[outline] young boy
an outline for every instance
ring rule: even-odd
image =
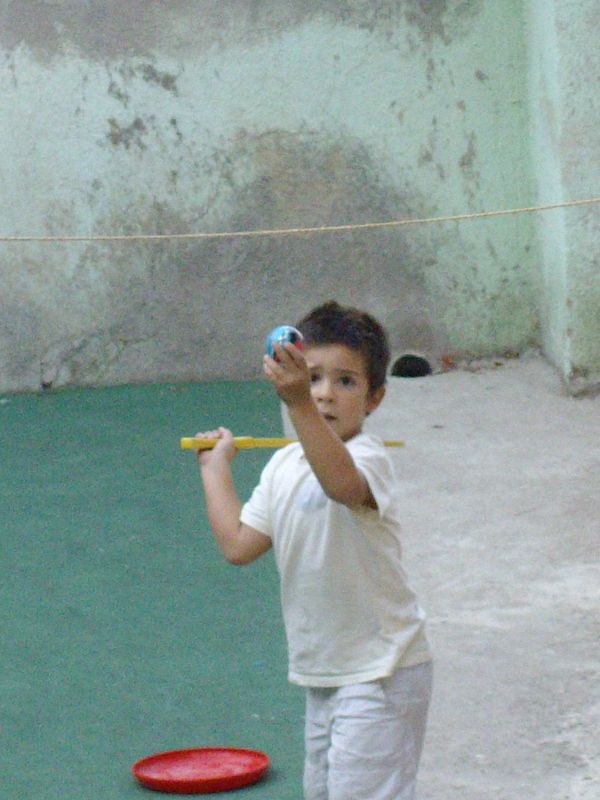
[[[286,405],[299,441],[274,453],[249,501],[242,506],[235,489],[230,464],[236,452],[231,432],[223,428],[196,436],[220,439],[213,450],[198,453],[210,525],[224,556],[233,564],[248,564],[273,547],[281,584],[281,596],[289,653],[289,680],[307,689],[305,748],[304,800],[413,800],[431,690],[431,658],[424,632],[424,616],[406,582],[400,559],[399,516],[393,496],[394,473],[381,439],[361,432],[364,418],[377,408],[384,396],[389,353],[385,331],[371,315],[330,302],[311,311],[297,326],[305,338],[303,351],[290,344],[275,347],[277,360],[264,356],[264,372]]]

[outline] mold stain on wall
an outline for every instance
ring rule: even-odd
[[[150,57],[153,53],[192,48],[196,51],[214,46],[223,47],[242,44],[250,45],[276,37],[285,31],[314,20],[324,19],[330,24],[357,27],[383,37],[392,45],[397,31],[404,32],[407,26],[415,31],[415,46],[438,38],[446,44],[468,31],[471,22],[479,13],[484,0],[463,0],[451,3],[446,0],[382,0],[376,3],[365,3],[361,0],[324,0],[317,4],[306,1],[283,3],[279,0],[264,0],[260,3],[249,3],[244,0],[205,0],[199,13],[197,3],[187,0],[172,4],[133,0],[126,3],[110,0],[82,3],[78,0],[66,0],[59,5],[36,0],[24,4],[19,0],[7,0],[0,12],[0,47],[10,50],[24,44],[38,59],[46,61],[74,47],[88,59],[101,61],[132,57]],[[157,77],[149,73],[148,77],[151,81]]]
[[[106,315],[102,337],[89,335],[71,345],[62,339],[45,360],[45,375],[68,376],[71,383],[119,381],[119,373],[140,381],[148,371],[163,379],[175,378],[185,362],[191,375],[217,377],[229,369],[244,377],[255,376],[259,362],[255,340],[244,332],[261,331],[280,318],[295,319],[311,304],[334,296],[348,302],[377,304],[398,345],[412,329],[412,346],[430,349],[440,332],[428,323],[426,277],[434,256],[419,234],[391,230],[329,235],[129,244],[125,255],[119,246],[87,248],[76,269],[80,282],[92,284],[99,269],[104,269],[105,296],[100,303]],[[421,213],[426,201],[408,187],[401,192],[385,183],[372,156],[360,141],[349,138],[329,139],[316,132],[291,133],[277,130],[255,136],[241,131],[224,161],[217,155],[213,165],[224,172],[248,176],[247,183],[237,183],[218,226],[224,230],[251,230],[267,226],[280,227],[372,220]],[[155,203],[144,220],[137,209],[131,209],[141,230],[195,230],[206,209],[192,205],[184,213],[178,204]],[[98,364],[98,352],[108,353],[103,376],[86,365],[86,349],[91,347],[89,364]],[[122,211],[118,217],[99,220],[100,228],[111,230],[121,223]],[[132,273],[131,264],[141,265],[137,275]],[[60,366],[61,352],[70,365]]]
[[[113,146],[124,146],[128,151],[133,144],[143,150],[147,148],[143,138],[147,131],[146,125],[141,118],[136,117],[130,125],[124,126],[119,123],[115,118],[109,118],[108,122],[109,128],[107,137]]]
[[[170,93],[174,96],[178,97],[177,75],[167,71],[157,69],[152,63],[145,62],[139,63],[128,63],[124,62],[120,64],[107,66],[109,77],[108,94],[126,108],[128,107],[135,88],[135,81],[142,80],[152,86],[156,86]]]

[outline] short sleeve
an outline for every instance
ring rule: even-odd
[[[377,505],[379,515],[383,518],[390,512],[393,503],[396,479],[391,461],[385,450],[382,440],[369,434],[363,434],[350,441],[347,446],[359,471],[365,476]]]
[[[254,489],[249,500],[242,506],[240,517],[241,522],[272,538],[272,528],[270,508],[270,501],[272,477],[274,470],[273,459],[271,459],[263,469],[258,485]]]

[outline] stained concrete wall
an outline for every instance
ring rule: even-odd
[[[600,7],[598,0],[535,0],[530,6],[530,63],[532,139],[532,161],[536,183],[536,199],[540,202],[559,202],[600,196],[600,50],[598,46]],[[550,212],[537,217],[540,266],[542,340],[545,353],[559,369],[571,391],[575,393],[600,388],[600,217],[598,205]]]
[[[428,216],[527,205],[533,198],[528,99],[527,6],[516,0],[403,0],[379,4],[334,0],[317,3],[231,0],[196,3],[38,2],[5,2],[0,13],[0,183],[0,231],[5,235],[160,233],[319,225]],[[395,350],[417,349],[436,359],[443,354],[517,352],[540,341],[540,311],[544,312],[546,343],[559,355],[560,332],[552,319],[552,302],[539,303],[540,250],[533,216],[524,216],[340,234],[186,242],[0,243],[0,390],[36,389],[40,386],[258,375],[263,335],[274,324],[294,319],[312,305],[330,297],[369,307],[388,325]]]

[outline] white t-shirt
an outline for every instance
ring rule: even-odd
[[[281,583],[281,598],[289,652],[289,680],[302,686],[317,687],[334,687],[369,681],[389,676],[400,666],[410,666],[430,660],[431,656],[424,632],[424,615],[407,583],[401,563],[400,525],[393,490],[395,483],[392,465],[379,437],[360,433],[346,444],[358,468],[366,478],[377,504],[376,510],[365,507],[351,509],[328,498],[315,477],[299,443],[292,444],[276,452],[264,469],[261,478],[250,499],[242,508],[241,521],[271,538]]]

